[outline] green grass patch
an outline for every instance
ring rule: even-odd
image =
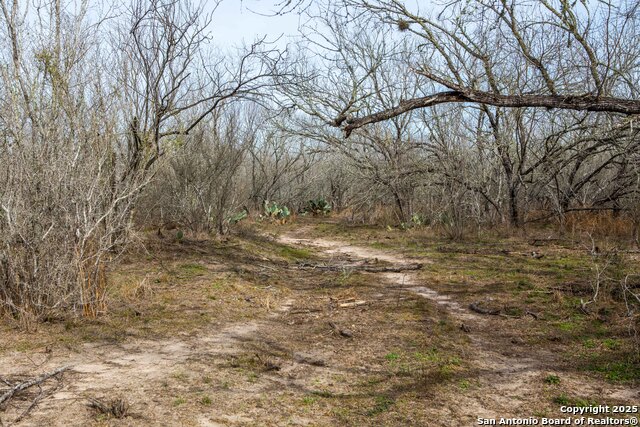
[[[199,264],[193,263],[187,263],[179,265],[179,272],[181,277],[191,278],[204,275],[207,271],[206,267]]]
[[[317,400],[317,398],[312,396],[305,396],[302,400],[302,404],[305,405],[313,405]]]
[[[589,370],[603,374],[606,379],[613,382],[623,382],[636,381],[640,380],[640,361],[611,361],[613,362],[595,363],[589,366]]]
[[[556,327],[562,331],[567,332],[572,332],[576,330],[577,329],[577,325],[575,322],[571,321],[567,321],[563,322],[556,323]]]
[[[564,406],[574,406],[581,407],[596,406],[599,404],[595,401],[578,397],[573,397],[563,393],[551,399],[553,402],[559,405]]]
[[[385,354],[385,359],[390,362],[392,362],[398,360],[400,357],[399,353],[391,352],[386,355]]]
[[[545,377],[544,381],[546,384],[555,385],[559,384],[560,382],[560,377],[552,374]]]
[[[172,403],[174,407],[177,407],[182,405],[186,403],[186,399],[183,397],[176,397],[178,398],[174,399],[173,403]]]
[[[295,248],[287,246],[283,246],[279,251],[279,255],[285,258],[294,259],[309,259],[313,257],[312,253],[309,250],[301,248]]]
[[[374,407],[367,412],[367,416],[375,416],[384,412],[387,412],[393,405],[395,403],[393,399],[387,396],[382,395],[376,397]]]

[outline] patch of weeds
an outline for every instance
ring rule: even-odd
[[[454,374],[456,370],[456,364],[455,364],[446,363],[439,366],[439,373],[442,377],[447,378],[448,378]]]
[[[392,362],[397,361],[400,357],[399,353],[391,352],[386,355],[385,354],[385,359],[390,362]]]
[[[521,308],[517,307],[506,307],[505,310],[504,309],[506,315],[517,317],[521,317],[524,313],[524,312]]]
[[[608,335],[609,335],[609,330],[605,324],[601,322],[597,321],[591,325],[591,330],[593,334],[594,335],[598,337],[604,337]]]
[[[560,383],[560,377],[556,375],[551,374],[547,376],[546,376],[544,380],[545,383],[552,385],[556,385]]]
[[[590,338],[583,340],[583,346],[586,348],[595,348],[597,345],[596,341]]]
[[[107,401],[103,401],[98,399],[90,399],[88,405],[88,406],[94,410],[100,415],[109,418],[114,418],[121,419],[127,417],[129,414],[129,405],[123,398],[117,398],[112,400]]]
[[[596,406],[599,404],[595,401],[581,398],[575,398],[572,403],[573,406],[582,407]]]
[[[371,242],[369,246],[373,248],[380,249],[388,249],[393,247],[393,246],[387,243],[383,242]]]
[[[609,362],[601,364],[594,364],[589,367],[590,370],[603,374],[607,380],[614,382],[623,382],[636,380],[640,380],[640,364],[629,361],[620,361],[616,362]]]
[[[211,287],[213,291],[222,290],[224,287],[225,283],[224,279],[218,279],[214,281],[213,282],[211,286]]]
[[[568,396],[564,393],[563,393],[553,398],[553,402],[559,405],[566,406],[588,407],[589,406],[597,406],[598,402],[578,397],[572,397]]]
[[[300,248],[296,248],[285,246],[280,249],[279,253],[282,257],[286,258],[295,259],[307,259],[312,258],[312,253],[308,250]]]
[[[466,380],[461,380],[459,383],[459,387],[463,390],[468,390],[471,386],[471,385],[470,381]]]
[[[527,278],[522,278],[516,282],[516,288],[519,290],[532,290],[534,287],[533,283]]]
[[[172,374],[173,378],[183,382],[188,380],[188,377],[186,373],[182,372],[175,372]]]
[[[180,396],[175,399],[174,400],[172,404],[175,408],[176,407],[180,406],[186,403],[186,399],[183,397]]]
[[[357,274],[353,274],[353,271],[346,270],[342,270],[344,271],[341,271],[339,276],[337,282],[339,286],[347,286],[351,285],[353,286],[352,282],[357,282],[358,275]]]
[[[620,344],[618,340],[610,338],[606,338],[602,343],[604,347],[610,350],[616,350],[620,348]]]
[[[385,379],[381,377],[377,378],[371,378],[367,379],[364,385],[373,386],[377,385],[385,381]]]
[[[207,396],[203,396],[200,400],[200,403],[205,406],[209,406],[212,404],[212,400],[211,397]]]
[[[251,383],[253,383],[257,381],[258,379],[258,374],[254,372],[249,372],[247,380]]]
[[[374,407],[366,413],[369,416],[374,416],[387,411],[394,405],[394,400],[387,396],[382,395],[377,397],[376,398]]]
[[[557,328],[561,330],[566,332],[570,332],[574,331],[577,327],[577,326],[574,322],[570,321],[566,321],[564,322],[560,322],[556,324]]]
[[[315,390],[311,392],[312,395],[321,397],[326,398],[331,398],[336,396],[331,392],[326,390]]]
[[[317,400],[317,398],[312,396],[305,396],[302,400],[302,404],[305,405],[313,405]]]
[[[187,278],[191,278],[200,276],[204,275],[207,271],[205,267],[199,264],[193,263],[187,263],[179,266],[179,269],[182,277]]]
[[[571,399],[564,393],[560,395],[555,397],[554,397],[552,401],[558,405],[567,406],[571,404]]]

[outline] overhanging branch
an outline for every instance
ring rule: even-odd
[[[395,107],[359,118],[349,118],[343,117],[335,121],[336,126],[342,126],[347,138],[355,130],[367,125],[387,120],[413,110],[446,103],[475,103],[501,107],[542,107],[552,109],[566,109],[570,110],[619,113],[629,115],[640,114],[640,100],[636,100],[608,97],[601,97],[590,95],[503,95],[479,91],[463,90],[465,91],[453,90],[418,98],[409,99],[401,102]]]

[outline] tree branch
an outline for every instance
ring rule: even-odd
[[[590,95],[504,95],[474,90],[463,90],[465,91],[455,90],[436,93],[428,96],[401,101],[398,105],[392,108],[358,118],[349,118],[339,119],[334,122],[338,126],[342,126],[347,139],[353,131],[367,125],[384,121],[416,109],[424,108],[446,103],[475,103],[500,107],[542,107],[550,109],[554,108],[581,111],[610,112],[631,115],[640,114],[640,100],[627,99],[608,97],[601,97]]]

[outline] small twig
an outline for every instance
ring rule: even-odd
[[[16,418],[13,422],[13,424],[15,424],[19,422],[30,413],[33,408],[42,400],[45,395],[44,391],[41,386],[42,385],[38,384],[40,391],[39,393],[26,410],[21,413],[21,415]]]
[[[538,320],[540,316],[535,313],[528,310],[524,313],[531,316],[536,320]]]
[[[295,314],[305,314],[317,312],[321,312],[324,310],[320,308],[321,309],[302,309],[288,312],[288,314],[292,315]]]

